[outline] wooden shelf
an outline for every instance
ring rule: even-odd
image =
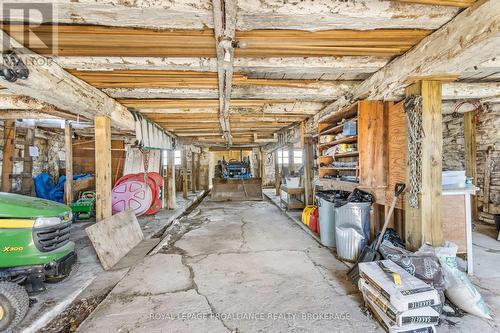
[[[320,144],[319,146],[320,150],[321,148],[330,147],[338,144],[347,143],[352,143],[357,142],[358,137],[356,134],[355,136],[351,136],[343,138],[326,143]]]
[[[335,159],[338,158],[340,158],[355,157],[359,155],[359,152],[357,151],[353,151],[355,152],[351,152],[339,153],[335,154]],[[326,155],[322,156],[319,156],[320,159],[326,158],[330,159],[334,159],[334,157],[330,155]]]
[[[327,170],[333,170],[346,171],[350,170],[354,171],[358,169],[357,167],[320,167],[320,169]]]
[[[344,124],[343,124],[329,128],[326,129],[319,133],[320,137],[322,135],[327,135],[339,133],[343,130]]]

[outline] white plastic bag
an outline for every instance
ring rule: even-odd
[[[454,244],[447,241],[443,247],[436,248],[436,254],[442,267],[446,286],[445,294],[454,304],[464,311],[482,318],[491,319],[490,312],[488,307],[474,285],[471,283],[466,274],[458,269],[456,255],[458,247]]]

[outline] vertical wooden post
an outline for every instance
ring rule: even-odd
[[[482,211],[486,213],[489,213],[490,191],[491,175],[491,171],[492,167],[491,162],[493,147],[489,146],[487,149],[486,153],[486,157],[484,170],[483,185],[483,204]]]
[[[422,127],[424,134],[422,140],[422,173],[421,186],[422,190],[420,195],[418,208],[411,208],[407,202],[405,217],[405,225],[407,245],[411,250],[415,250],[423,243],[428,242],[434,246],[441,246],[443,242],[443,231],[441,215],[441,201],[442,187],[441,183],[442,173],[442,141],[441,82],[424,80],[415,83],[407,88],[406,95],[418,95],[422,96]],[[407,177],[407,182],[409,185],[409,180]]]
[[[289,143],[288,146],[288,173],[291,177],[292,176],[295,174],[294,153],[294,145],[293,143]]]
[[[265,160],[266,154],[263,150],[261,146],[259,149],[259,159],[260,163],[259,168],[259,172],[261,180],[261,184],[264,185],[265,183]]]
[[[312,178],[313,166],[312,145],[308,141],[308,137],[304,137],[303,150],[304,179],[305,203],[307,205],[313,205],[313,193]]]
[[[12,192],[12,181],[10,177],[13,170],[13,154],[14,156],[16,130],[15,125],[15,120],[4,120],[4,143],[3,152],[2,171],[2,175],[1,192]]]
[[[278,150],[275,150],[273,156],[274,154],[274,162],[275,182],[275,192],[276,196],[280,195],[281,176],[280,173],[278,155]]]
[[[96,220],[100,221],[109,217],[112,215],[112,204],[111,163],[111,122],[109,116],[97,116],[94,118],[95,132],[95,173],[96,195]]]
[[[196,190],[199,191],[201,190],[200,171],[201,169],[200,163],[201,155],[203,153],[199,153],[197,154],[196,167],[196,175],[195,179],[196,185]]]
[[[183,198],[186,199],[188,198],[188,184],[187,165],[187,153],[188,153],[186,149],[183,149],[182,154],[181,162],[182,166],[182,170],[183,188]]]
[[[465,160],[466,176],[472,178],[472,183],[477,186],[477,168],[476,161],[477,157],[476,136],[476,119],[475,112],[467,112],[464,116],[464,140]],[[477,205],[477,199],[476,195],[472,195],[472,222],[477,221],[478,212]]]
[[[34,143],[35,133],[35,128],[28,128],[26,132],[24,147],[23,160],[23,174],[32,175],[33,169],[33,160],[31,156],[29,151],[31,145],[32,147]],[[32,177],[23,177],[21,186],[22,194],[27,195],[32,195],[33,191],[33,181]]]
[[[175,176],[175,161],[174,150],[167,150],[167,205],[168,209],[176,209],[176,199]]]
[[[70,124],[66,121],[65,128],[65,166],[66,180],[64,189],[65,199],[65,204],[70,205],[73,201],[73,164],[72,141],[72,129]]]
[[[196,154],[195,152],[191,152],[191,189],[192,193],[196,193],[196,186],[195,182],[196,174],[196,163],[195,165]]]

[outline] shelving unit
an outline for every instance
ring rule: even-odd
[[[387,112],[383,102],[364,100],[355,103],[341,110],[322,120],[318,125],[317,166],[320,180],[324,182],[325,187],[335,189],[340,182],[363,186],[365,188],[378,188],[385,187],[387,181],[386,177],[387,159],[386,147],[387,139],[385,132],[387,124]],[[354,150],[330,155],[324,155],[327,149],[339,144],[354,144]],[[345,121],[356,119],[356,135],[342,137]],[[340,162],[356,162],[356,166],[332,166],[333,161]],[[333,135],[329,142],[321,142],[325,135]],[[348,175],[350,179],[341,178]]]
[[[327,149],[336,145],[347,144],[357,145],[358,141],[358,128],[355,135],[340,137],[325,143],[320,142],[322,137],[334,135],[341,135],[344,129],[345,121],[357,120],[358,112],[358,103],[356,103],[338,112],[318,124],[318,167],[320,179],[328,179],[324,176],[336,178],[343,176],[355,176],[357,181],[359,181],[359,164],[358,160],[359,154],[358,150],[353,151],[343,152],[332,155],[323,155]],[[340,162],[356,162],[356,167],[337,167],[332,165],[333,161]]]

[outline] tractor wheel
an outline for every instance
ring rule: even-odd
[[[10,332],[20,323],[27,313],[29,306],[29,297],[24,287],[11,282],[0,282],[0,332]]]

